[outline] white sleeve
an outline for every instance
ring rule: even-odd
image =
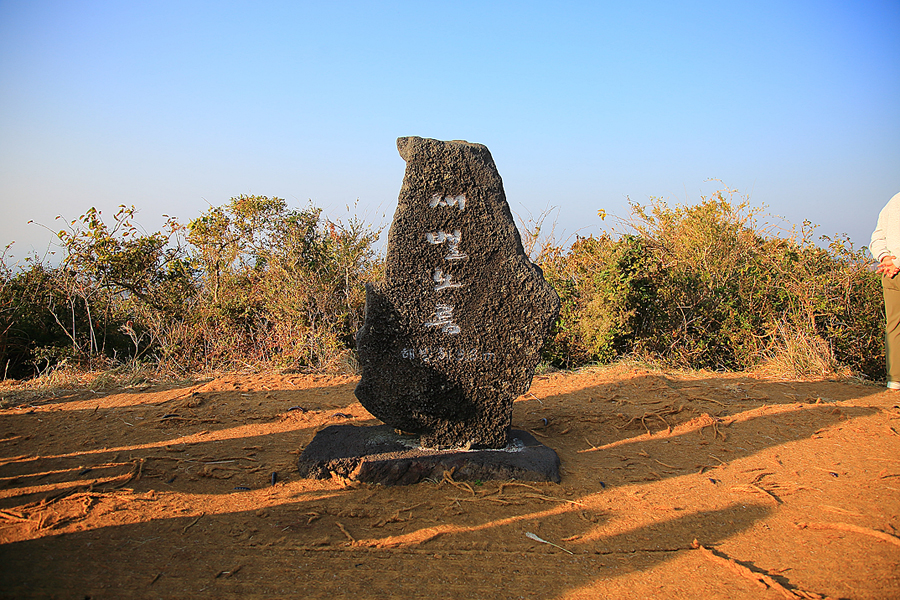
[[[884,207],[879,214],[876,228],[872,234],[869,249],[874,258],[879,261],[885,256],[895,255],[900,256],[900,193],[893,196]]]
[[[876,260],[880,261],[882,257],[890,254],[888,249],[886,240],[885,223],[887,209],[887,205],[879,214],[876,227],[872,234],[869,249],[872,255]]]

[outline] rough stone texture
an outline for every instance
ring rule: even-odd
[[[328,478],[334,473],[353,480],[388,485],[402,485],[413,484],[427,478],[440,479],[445,471],[449,471],[456,480],[516,480],[560,482],[559,459],[554,451],[540,443],[527,432],[511,430],[509,445],[504,449],[472,450],[447,450],[425,449],[418,447],[418,437],[398,434],[389,426],[361,427],[350,425],[336,425],[324,428],[304,450],[299,460],[300,476],[314,478]]]
[[[501,448],[507,445],[514,399],[529,389],[542,344],[559,311],[559,298],[525,254],[489,149],[479,144],[408,137],[398,139],[398,148],[407,165],[398,205],[388,237],[385,285],[367,287],[365,324],[356,336],[362,377],[355,394],[371,413],[394,428],[419,435],[427,446]]]

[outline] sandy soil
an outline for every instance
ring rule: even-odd
[[[514,426],[531,431],[561,455],[562,484],[438,481],[392,488],[333,480],[301,480],[296,473],[296,456],[320,428],[335,423],[375,424],[353,395],[356,378],[285,374],[230,376],[191,386],[157,385],[98,393],[75,391],[0,410],[0,597],[7,598],[680,598],[900,598],[900,393],[851,382],[799,382],[710,373],[667,373],[622,367],[536,377],[531,391],[515,403]]]

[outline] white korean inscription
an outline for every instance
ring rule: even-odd
[[[428,243],[434,245],[446,245],[447,253],[443,260],[451,261],[467,259],[467,255],[459,250],[462,234],[458,228],[449,233],[444,231],[426,232],[425,236]],[[453,321],[454,306],[445,302],[436,305],[434,313],[428,322],[424,323],[424,328],[435,328],[444,334],[451,335],[459,334],[462,328]],[[466,203],[466,198],[463,194],[453,195],[433,194],[429,200],[429,205],[432,209],[453,208],[464,211]],[[445,292],[452,289],[464,287],[462,283],[455,281],[450,273],[446,273],[442,267],[435,267],[432,273],[432,278],[435,292]],[[408,348],[403,350],[403,358],[413,358],[417,355],[420,360],[427,362],[434,360],[447,360],[452,356],[446,349],[440,348],[433,354],[431,348],[424,348],[414,349]]]
[[[408,360],[420,360],[426,363],[434,362],[438,361],[464,363],[477,362],[492,362],[495,358],[495,354],[490,352],[482,352],[477,349],[450,349],[442,347],[435,348],[427,347],[421,347],[419,348],[402,348],[400,354],[403,359]]]
[[[440,291],[452,288],[457,288],[462,287],[462,284],[453,282],[451,274],[445,274],[441,268],[436,268],[433,275],[433,280],[436,284],[434,290],[436,291]]]
[[[437,304],[435,313],[432,317],[431,321],[425,323],[424,326],[429,328],[438,327],[443,333],[452,334],[460,334],[461,328],[453,322],[453,307],[447,304]]]
[[[461,241],[461,230],[455,230],[451,233],[447,233],[442,231],[426,233],[426,238],[429,243],[434,244],[440,244],[447,243],[449,253],[445,256],[445,260],[459,260],[467,258],[467,255],[463,253],[459,250],[459,245]]]
[[[438,194],[434,194],[428,203],[431,208],[442,207],[456,207],[461,211],[465,209],[466,199],[464,195],[450,196],[442,196]]]

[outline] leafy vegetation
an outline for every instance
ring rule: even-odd
[[[0,294],[0,352],[8,377],[32,376],[63,363],[89,368],[141,362],[174,374],[270,365],[321,370],[353,369],[353,337],[361,322],[364,300],[363,282],[380,278],[381,264],[372,247],[379,234],[355,218],[345,222],[322,219],[320,209],[290,210],[282,199],[242,195],[208,211],[185,225],[170,217],[162,231],[144,234],[133,223],[134,209],[122,206],[108,225],[94,208],[56,234],[65,253],[59,268],[34,259],[16,273],[4,261]]]
[[[328,371],[355,370],[354,337],[363,319],[364,282],[381,280],[384,265],[373,246],[380,233],[354,217],[345,222],[324,219],[319,208],[292,209],[280,198],[240,195],[184,224],[170,217],[161,231],[145,234],[134,223],[134,209],[122,206],[109,223],[93,208],[57,234],[65,256],[57,268],[34,258],[15,270],[2,260],[0,281],[0,358],[5,377],[25,377],[48,372],[62,364],[85,368],[145,365],[172,375],[273,366]],[[678,367],[730,370],[765,368],[789,377],[852,372],[875,380],[883,377],[883,312],[880,283],[863,248],[856,250],[847,239],[820,238],[826,247],[814,243],[809,223],[787,236],[775,234],[746,200],[726,188],[692,206],[670,206],[656,198],[647,205],[631,204],[631,217],[616,230],[578,239],[567,248],[545,240],[535,258],[562,299],[562,312],[544,351],[548,363],[567,369],[633,355]],[[538,226],[525,231],[526,246],[533,250],[541,233]]]
[[[884,350],[882,337],[884,317],[879,276],[872,271],[865,247],[856,251],[847,239],[821,238],[829,245],[825,249],[812,242],[810,223],[788,238],[776,236],[759,221],[760,211],[726,188],[694,205],[672,207],[654,198],[647,207],[633,203],[623,235],[580,238],[567,249],[548,243],[541,248],[539,260],[549,281],[558,291],[564,307],[552,341],[545,349],[548,360],[561,367],[569,367],[591,362],[607,362],[622,355],[636,354],[679,367],[732,370],[766,367],[791,376],[827,375],[846,369],[875,380],[883,376]]]

